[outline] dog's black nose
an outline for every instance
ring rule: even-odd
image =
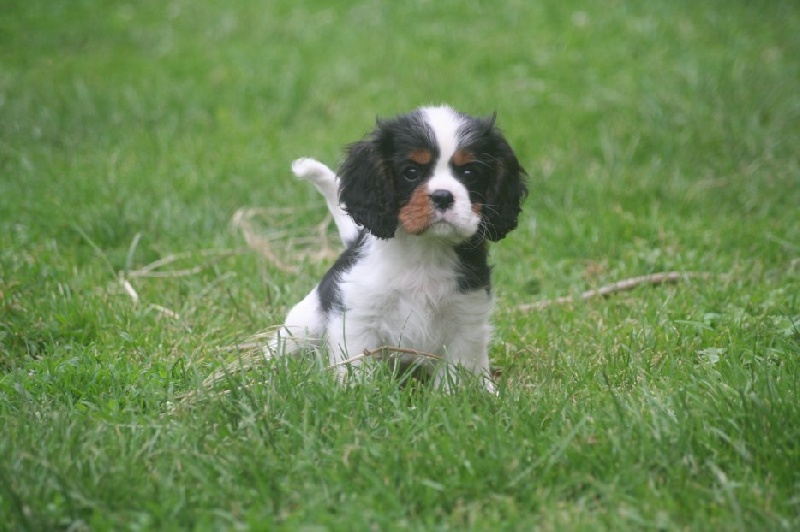
[[[444,189],[437,189],[432,192],[429,197],[435,206],[438,210],[445,210],[452,206],[454,202],[453,194],[449,191]]]

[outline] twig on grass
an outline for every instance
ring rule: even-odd
[[[331,369],[351,364],[372,357],[383,358],[385,352],[392,353],[398,353],[407,354],[433,360],[440,360],[444,357],[411,348],[407,348],[387,346],[382,346],[377,348],[366,350],[361,354],[333,364],[328,366],[327,369]]]
[[[259,363],[274,357],[264,353],[264,344],[257,342],[246,342],[237,345],[218,348],[222,352],[238,351],[243,354],[236,360],[230,363],[208,376],[203,382],[200,388],[175,398],[183,403],[193,399],[207,391],[213,386],[239,371],[249,372]],[[382,346],[377,348],[366,350],[361,354],[327,366],[326,369],[330,370],[355,363],[372,357],[382,358],[388,353],[397,353],[411,355],[430,360],[442,360],[441,356],[415,349],[389,346]],[[241,386],[246,387],[265,383],[260,381],[243,385]],[[223,390],[218,393],[225,395],[230,394],[232,390]],[[170,410],[174,409],[176,405],[172,404]]]
[[[576,296],[569,295],[542,301],[519,305],[516,309],[521,311],[542,310],[554,305],[568,304],[577,301],[584,301],[599,297],[608,297],[619,292],[628,291],[644,284],[656,285],[672,283],[691,278],[709,278],[712,274],[708,272],[684,271],[668,271],[647,275],[632,277],[598,288],[588,290]]]
[[[260,360],[267,360],[274,357],[264,352],[264,344],[257,342],[247,342],[236,345],[218,348],[222,352],[237,351],[245,355],[221,369],[215,372],[204,380],[203,386],[213,385],[237,370],[250,371]],[[396,347],[386,345],[377,348],[366,350],[360,354],[333,364],[326,366],[327,370],[352,364],[370,358],[383,358],[386,353],[398,353],[415,356],[432,360],[441,360],[442,356],[410,348]],[[306,337],[306,341],[311,340]]]

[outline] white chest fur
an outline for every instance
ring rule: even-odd
[[[406,347],[451,358],[455,349],[470,352],[455,354],[457,358],[480,356],[490,332],[489,321],[491,298],[486,290],[459,291],[459,259],[452,246],[434,246],[422,239],[400,237],[387,242],[373,239],[366,243],[363,255],[349,271],[343,273],[338,282],[344,312],[330,315],[327,328],[329,348],[338,360],[360,354],[364,350],[384,346]]]

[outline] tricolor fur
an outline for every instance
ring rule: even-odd
[[[386,346],[408,348],[442,357],[443,362],[429,367],[435,384],[447,383],[448,369],[458,364],[481,378],[487,389],[494,390],[489,374],[488,344],[491,334],[490,316],[491,306],[490,266],[487,261],[487,242],[500,240],[516,226],[526,190],[524,171],[511,148],[495,125],[494,117],[484,119],[467,116],[447,107],[426,107],[379,123],[366,139],[350,145],[338,177],[326,166],[312,159],[300,159],[293,164],[294,173],[313,182],[326,199],[346,249],[317,286],[291,310],[281,331],[268,348],[269,356],[309,348],[325,349],[332,366],[374,348]]]

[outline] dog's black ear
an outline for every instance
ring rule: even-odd
[[[486,204],[483,209],[484,216],[483,220],[485,237],[493,242],[503,239],[512,229],[516,228],[523,201],[527,195],[526,173],[509,144],[494,124],[494,116],[485,121],[493,146],[492,152],[497,156],[494,165],[495,176],[489,186]]]
[[[339,171],[340,185],[340,200],[344,205],[345,211],[359,224],[376,237],[387,239],[393,237],[398,224],[399,209],[397,205],[393,179],[389,165],[383,155],[383,139],[379,138],[379,131],[370,138],[352,144],[348,147],[346,158]]]

